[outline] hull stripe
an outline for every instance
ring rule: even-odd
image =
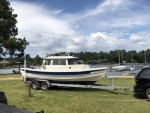
[[[90,71],[76,72],[48,72],[40,71],[26,70],[26,73],[34,74],[43,75],[60,75],[58,76],[63,75],[76,75],[89,74],[94,71]]]

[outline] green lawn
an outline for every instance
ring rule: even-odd
[[[0,78],[15,78],[22,77],[21,74],[0,74]]]
[[[23,82],[24,81],[18,80],[6,80],[0,81],[0,91],[4,91],[6,95],[8,102],[9,105],[14,105],[20,108],[25,108],[31,111],[35,112],[44,109],[45,113],[149,113],[150,109],[150,102],[143,98],[135,97],[133,93],[132,94],[133,89],[134,79],[132,78],[115,78],[114,80],[114,84],[118,86],[125,86],[130,88],[131,92],[126,92],[123,90],[108,90],[90,89],[68,88],[54,88],[47,91],[35,90],[31,90],[32,96],[31,98],[29,97],[28,92],[28,85]],[[111,81],[108,80],[104,78],[97,82],[100,84],[111,85]],[[19,75],[0,75],[0,79],[3,76],[8,77],[8,78],[13,76],[18,77],[22,76],[18,74]]]

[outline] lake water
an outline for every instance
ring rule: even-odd
[[[114,71],[110,71],[108,70],[105,75],[108,76],[115,76],[126,75],[130,73],[136,73],[140,71],[140,68],[139,70],[131,71],[122,71],[118,72]],[[0,74],[9,74],[13,73],[13,69],[14,70],[18,72],[19,68],[12,68],[10,69],[0,69]],[[104,67],[104,64],[103,66],[101,65],[100,67]],[[108,65],[107,67],[109,67]],[[105,64],[105,66],[106,66],[106,65]]]
[[[130,71],[122,71],[118,72],[114,71],[110,71],[108,70],[105,75],[108,76],[125,76],[133,73],[137,73],[141,70],[139,69],[140,70]]]
[[[13,68],[9,69],[0,69],[0,74],[8,74],[13,73],[13,69],[14,70],[18,72],[19,69],[17,68]]]

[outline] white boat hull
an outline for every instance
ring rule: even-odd
[[[85,84],[89,84],[97,82],[99,80],[105,75],[106,69],[94,70],[78,71],[62,72],[51,72],[39,70],[31,69],[21,69],[21,71],[23,78],[25,78],[27,81],[32,80],[30,81],[37,79],[35,80],[39,79],[44,80],[48,80],[55,83],[74,83]]]
[[[114,70],[119,71],[129,70],[129,67],[127,66],[114,66],[110,68],[110,70]]]

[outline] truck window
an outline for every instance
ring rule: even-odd
[[[142,78],[150,78],[150,69],[143,69],[139,74],[138,76]]]

